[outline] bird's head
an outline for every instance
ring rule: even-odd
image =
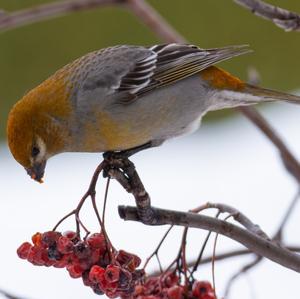
[[[37,128],[42,124],[38,124],[36,118],[32,116],[32,111],[23,111],[21,103],[17,103],[11,111],[9,115],[7,129],[8,144],[11,152],[14,157],[25,169],[32,179],[41,182],[44,175],[44,172],[47,160],[49,156],[47,146],[47,138],[45,142],[45,136],[40,136],[41,131]]]
[[[54,105],[52,101],[55,94],[50,94],[50,96],[39,87],[26,95],[13,107],[8,117],[7,130],[8,145],[13,156],[25,169],[32,179],[41,183],[43,178],[47,161],[53,155],[66,151],[65,146],[67,141],[64,117],[68,114],[68,110],[63,104],[59,105]],[[60,100],[56,97],[56,102]]]

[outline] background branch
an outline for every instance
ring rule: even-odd
[[[276,25],[286,31],[300,31],[300,15],[294,12],[289,11],[285,9],[272,5],[260,0],[233,0],[238,4],[250,10],[256,15],[268,20],[270,20]]]
[[[87,10],[102,6],[121,4],[127,0],[72,0],[74,1],[68,0],[70,1],[59,1],[35,6],[31,8],[17,11],[10,13],[0,10],[0,31],[5,31],[19,27],[29,24],[65,15],[73,12]]]

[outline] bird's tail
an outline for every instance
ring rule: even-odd
[[[217,110],[225,108],[230,108],[239,106],[256,104],[265,102],[284,101],[300,104],[300,96],[293,95],[268,89],[255,86],[244,82],[238,78],[219,68],[215,67],[210,67],[200,73],[203,79],[210,84],[210,86],[214,87],[214,91],[211,98],[209,110]]]
[[[221,89],[213,95],[213,99],[212,104],[209,108],[209,110],[217,110],[225,108],[230,108],[255,104],[267,102],[282,101],[300,104],[300,96],[293,95],[285,93],[263,88],[248,84],[243,82],[242,86],[233,89]]]
[[[282,92],[277,91],[263,88],[248,84],[245,84],[244,89],[243,87],[243,92],[252,96],[257,97],[257,101],[256,103],[264,102],[283,101],[300,104],[300,96],[293,95]]]

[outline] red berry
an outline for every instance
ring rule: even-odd
[[[88,258],[91,254],[91,250],[88,244],[83,241],[80,241],[76,243],[74,247],[74,254],[80,259]]]
[[[132,274],[128,271],[127,270],[122,268],[120,271],[119,276],[118,284],[118,288],[121,290],[128,290],[130,288],[132,280]]]
[[[137,256],[133,254],[127,252],[123,250],[120,250],[117,255],[116,258],[116,259],[121,265],[122,266],[128,268],[128,270],[132,272],[140,265],[141,261],[141,259]]]
[[[42,234],[38,232],[34,234],[31,239],[32,239],[33,244],[36,246],[41,246],[41,244]]]
[[[66,231],[63,233],[63,237],[64,236],[73,241],[74,239],[78,239],[78,234],[77,236],[76,232],[70,231]]]
[[[106,290],[105,292],[109,291],[111,292],[115,292],[118,286],[118,283],[116,282],[109,282],[105,281],[106,285]],[[100,280],[100,284],[101,286],[101,282]]]
[[[43,259],[43,254],[44,256],[45,249],[41,247],[33,246],[29,251],[27,259],[29,262],[35,265],[40,266],[44,265],[45,263]]]
[[[166,287],[170,287],[176,285],[180,284],[179,283],[179,278],[176,274],[175,272],[169,272],[163,275],[163,280]]]
[[[62,268],[66,267],[72,263],[72,254],[66,254],[64,255],[63,255],[61,259],[57,260],[53,260],[53,267],[58,268]]]
[[[96,249],[92,250],[90,258],[91,264],[93,265],[98,263],[100,259],[100,249]]]
[[[43,233],[41,237],[41,241],[42,245],[46,246],[47,247],[52,246],[56,244],[56,242],[61,235],[59,232],[52,231],[48,231],[48,232]]]
[[[74,245],[73,243],[68,237],[64,236],[60,236],[57,241],[57,249],[60,253],[65,254],[74,252],[73,251]]]
[[[84,271],[80,266],[75,264],[76,265],[69,265],[68,264],[67,269],[69,273],[72,278],[78,278],[82,276],[82,274]]]
[[[92,288],[94,292],[98,295],[103,295],[104,293],[100,288],[100,286],[98,285],[94,285]]]
[[[110,283],[115,282],[117,282],[119,280],[120,272],[120,267],[118,266],[112,265],[108,265],[105,271],[105,277],[106,281]]]
[[[209,295],[209,296],[213,295],[212,299],[213,298],[215,297],[213,289],[209,281],[195,281],[193,284],[192,288],[192,292],[193,296],[198,298],[199,299],[210,299],[203,296]]]
[[[61,260],[63,256],[64,255],[60,253],[57,249],[56,244],[54,244],[48,247],[50,248],[47,249],[48,253],[48,256],[50,260],[54,260],[55,261]]]
[[[107,290],[105,291],[105,295],[106,295],[110,298],[116,298],[120,296],[120,293],[115,290]]]
[[[214,293],[212,292],[210,292],[206,294],[201,296],[201,299],[217,299]]]
[[[89,271],[85,271],[84,273],[83,271],[82,278],[83,282],[85,286],[93,287],[95,284],[96,286],[96,284],[92,282],[89,278]]]
[[[87,240],[87,242],[92,249],[101,249],[101,251],[105,251],[107,246],[106,245],[106,241],[104,235],[105,234],[99,233],[93,233]]]
[[[19,258],[23,259],[27,259],[28,257],[28,255],[30,250],[33,246],[28,242],[23,242],[25,243],[21,244],[17,250],[17,255],[18,253]]]
[[[139,284],[135,286],[134,295],[137,296],[144,295],[145,291],[146,290],[144,286],[140,284]]]
[[[178,285],[175,285],[167,289],[167,295],[169,299],[183,299],[184,297],[184,291],[183,287]]]
[[[104,277],[105,269],[97,265],[94,265],[90,270],[89,275],[89,279],[94,283],[99,283],[102,278]]]

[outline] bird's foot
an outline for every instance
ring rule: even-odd
[[[143,184],[136,170],[135,166],[128,158],[128,150],[125,155],[121,152],[107,152],[103,155],[106,162],[106,164],[103,170],[103,176],[113,178],[117,180],[127,192],[132,194],[134,196],[136,203],[138,215],[141,221],[146,224],[155,224],[155,217],[154,212],[151,206],[151,201],[149,195],[145,189]]]

